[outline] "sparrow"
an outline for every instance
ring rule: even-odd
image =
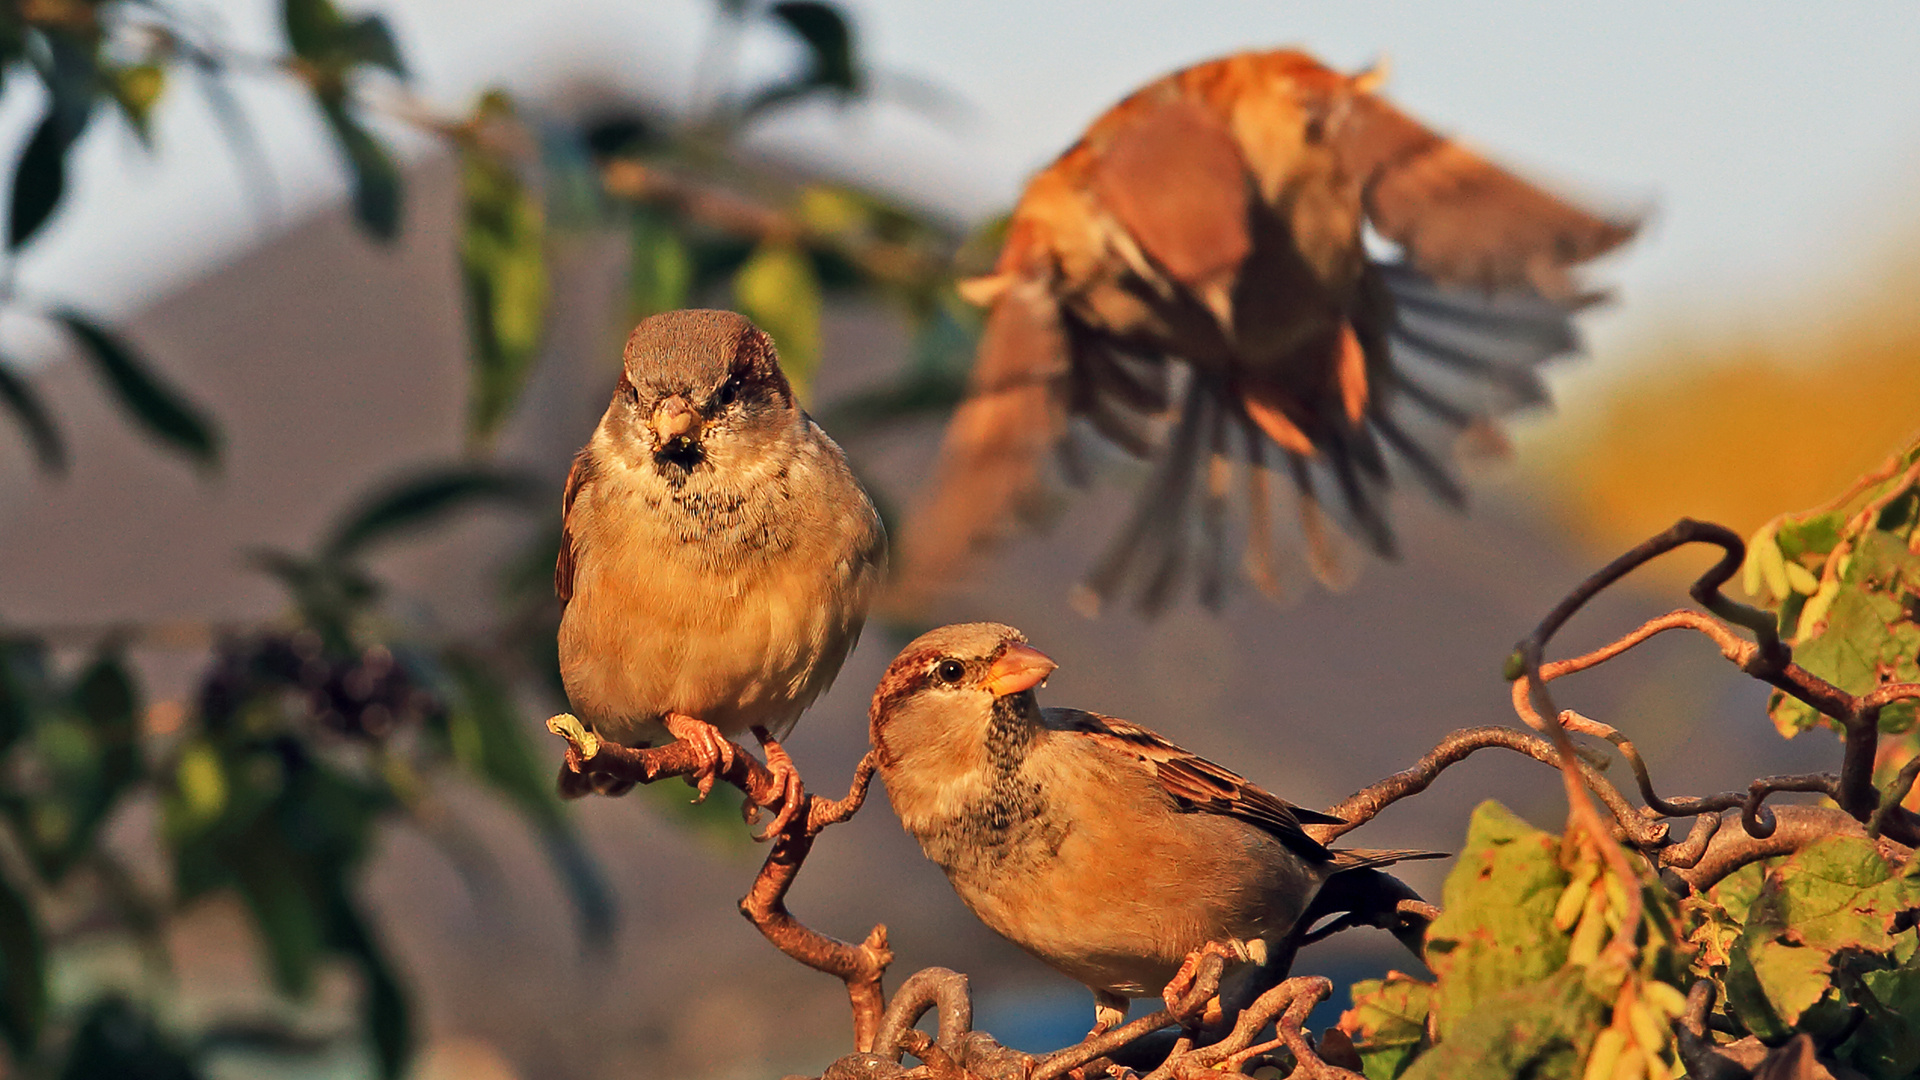
[[[1330,850],[1304,832],[1305,824],[1340,824],[1342,820],[1285,802],[1236,774],[1128,721],[1076,709],[1039,707],[1034,690],[1058,666],[1011,626],[975,622],[936,629],[909,643],[890,665],[871,700],[869,733],[890,802],[903,826],[947,877],[964,903],[991,929],[1094,992],[1097,1032],[1120,1023],[1132,997],[1161,993],[1191,953],[1215,943],[1259,964],[1288,934],[1332,875],[1441,852]]]
[[[1238,53],[1165,76],[1120,101],[1023,189],[992,274],[963,283],[962,296],[988,310],[966,397],[947,426],[940,463],[904,533],[888,606],[913,613],[960,576],[975,551],[1048,502],[1051,456],[1069,481],[1086,480],[1085,435],[1154,464],[1132,515],[1091,570],[1075,600],[1093,608],[1137,575],[1141,610],[1159,611],[1196,561],[1201,599],[1220,604],[1233,489],[1244,491],[1245,572],[1264,592],[1277,592],[1272,472],[1282,470],[1295,489],[1300,532],[1315,576],[1336,587],[1345,577],[1327,495],[1337,491],[1344,525],[1386,558],[1397,550],[1382,504],[1391,481],[1390,457],[1450,505],[1465,499],[1448,463],[1454,448],[1505,449],[1492,419],[1547,399],[1535,366],[1578,347],[1571,316],[1598,295],[1581,292],[1569,269],[1625,243],[1638,223],[1584,211],[1425,127],[1376,94],[1381,72],[1341,75],[1298,50]],[[1368,232],[1397,249],[1390,259],[1370,253]]]
[[[778,741],[833,680],[857,640],[886,562],[886,537],[879,516],[836,445],[798,406],[769,336],[732,311],[689,311],[661,313],[641,322],[626,341],[621,379],[591,439],[575,458],[564,489],[562,535],[554,583],[563,608],[557,642],[564,687],[575,713],[599,735],[619,743],[648,747],[671,736],[692,743],[704,760],[692,778],[704,796],[735,750],[728,737],[753,732],[780,784],[783,815],[797,806],[798,776]],[[574,773],[563,764],[559,779],[562,795],[622,794],[632,783]]]

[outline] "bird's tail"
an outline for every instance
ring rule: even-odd
[[[1411,849],[1341,849],[1331,852],[1335,873],[1387,866],[1403,861],[1449,858],[1453,853]]]

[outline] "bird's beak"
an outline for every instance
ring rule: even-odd
[[[1058,665],[1039,650],[1023,644],[1016,644],[1007,649],[991,667],[986,686],[995,697],[1004,697],[1031,689],[1043,682]]]
[[[690,438],[699,426],[699,417],[682,395],[674,394],[664,399],[656,406],[650,423],[662,447],[668,446],[677,440]]]

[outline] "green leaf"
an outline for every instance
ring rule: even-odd
[[[1865,1023],[1840,1047],[1836,1056],[1876,1080],[1897,1080],[1920,1074],[1920,967],[1909,964],[1900,968],[1867,972],[1860,977],[1859,1003],[1866,1015]]]
[[[461,766],[506,797],[540,831],[555,869],[574,903],[583,943],[602,940],[618,928],[611,887],[564,815],[555,790],[551,760],[539,757],[513,702],[511,688],[476,658],[451,654],[444,658],[446,670],[456,687],[448,717],[450,743]]]
[[[515,124],[512,103],[502,91],[489,91],[482,99],[473,122],[482,134],[464,143],[461,154],[463,204],[462,267],[466,287],[475,367],[469,421],[469,437],[481,443],[491,438],[508,417],[526,381],[541,342],[549,290],[545,250],[545,216],[538,194],[523,182],[513,163],[493,148],[485,131]]]
[[[684,307],[687,303],[694,271],[692,253],[670,215],[652,207],[636,207],[631,218],[630,231],[632,255],[629,276],[629,317],[636,322],[651,315]]]
[[[822,353],[821,323],[823,303],[819,282],[809,259],[796,246],[769,242],[758,247],[736,274],[733,285],[736,303],[743,312],[771,336],[779,352],[782,367],[802,401],[806,401]]]
[[[383,486],[357,503],[337,520],[320,552],[324,561],[345,562],[359,557],[371,546],[401,534],[432,526],[455,512],[478,504],[490,502],[524,506],[536,505],[552,495],[545,485],[529,474],[481,465],[454,465],[413,474]]]
[[[1481,1008],[1458,1017],[1436,1046],[1416,1058],[1404,1075],[1407,1080],[1508,1080],[1519,1076],[1539,1080],[1579,1078],[1589,1048],[1606,1021],[1606,1007],[1585,989],[1582,969],[1570,966],[1541,981],[1515,985],[1486,997]]]
[[[53,473],[64,472],[67,462],[64,444],[57,427],[30,383],[13,369],[4,359],[0,359],[0,399],[13,414],[31,445],[42,468]]]
[[[362,976],[361,1014],[384,1080],[395,1080],[404,1074],[414,1052],[410,1002],[404,989],[358,906],[342,891],[335,894],[328,945],[356,960]]]
[[[94,999],[83,1014],[58,1080],[197,1080],[202,1075],[198,1064],[190,1053],[157,1025],[152,1015],[116,993]]]
[[[813,84],[852,94],[861,90],[861,80],[855,57],[855,35],[849,22],[837,5],[816,0],[785,0],[770,7],[769,13],[805,44],[810,54],[810,76]]]
[[[47,1002],[47,959],[39,915],[29,898],[6,873],[0,871],[0,1035],[4,1035],[17,1060],[31,1060],[38,1042]]]
[[[1394,1080],[1406,1071],[1426,1043],[1426,1031],[1434,986],[1398,972],[1390,972],[1384,980],[1364,980],[1352,984],[1353,1008],[1342,1015],[1339,1027],[1350,1035],[1362,1061],[1367,1080]]]
[[[311,61],[321,59],[335,45],[345,21],[330,0],[282,0],[282,19],[289,45],[297,56]]]
[[[356,62],[380,67],[403,79],[409,76],[407,66],[385,18],[378,14],[368,14],[343,27],[338,40],[341,50]]]
[[[150,371],[147,364],[122,339],[71,309],[58,309],[53,314],[82,345],[85,353],[119,402],[152,436],[209,466],[217,465],[220,453],[220,437],[215,425],[200,409]]]
[[[113,70],[110,75],[109,90],[138,137],[148,149],[152,149],[150,122],[151,111],[164,91],[166,83],[166,70],[157,64],[146,63],[127,66]]]
[[[1785,516],[1772,525],[1781,555],[1791,563],[1782,575],[1820,582],[1817,591],[1803,600],[1800,587],[1774,605],[1799,664],[1851,694],[1863,694],[1889,682],[1920,681],[1920,541],[1915,522],[1920,521],[1920,482],[1914,468],[1920,461],[1920,441],[1915,442],[1834,505],[1808,514]],[[1808,706],[1776,690],[1768,706],[1771,717],[1782,733],[1790,736],[1817,724],[1834,725]],[[1887,705],[1879,715],[1883,731],[1898,732],[1913,727],[1917,713],[1913,701],[1898,701]]]
[[[50,219],[65,193],[67,153],[86,130],[99,88],[91,49],[64,32],[43,30],[39,36],[47,48],[47,61],[37,64],[48,94],[46,107],[16,166],[10,205],[8,251],[17,251],[26,245]]]
[[[1466,843],[1446,881],[1442,913],[1429,930],[1426,959],[1437,977],[1434,1011],[1438,1036],[1444,1042],[1456,1028],[1484,1010],[1488,1002],[1516,986],[1540,982],[1561,967],[1567,958],[1568,937],[1553,924],[1554,909],[1571,876],[1557,862],[1559,839],[1526,823],[1490,800],[1476,808],[1469,825]]]
[[[248,909],[265,950],[274,987],[281,993],[299,999],[310,995],[323,949],[324,922],[311,872],[288,847],[283,837],[266,828],[255,828],[244,837],[222,846],[222,860]]]
[[[402,183],[398,168],[388,152],[353,115],[343,100],[323,98],[321,104],[323,115],[344,152],[353,180],[352,202],[357,220],[367,233],[380,241],[391,241],[398,237],[401,217]]]

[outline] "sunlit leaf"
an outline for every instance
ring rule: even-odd
[[[124,340],[71,309],[62,309],[53,314],[83,346],[85,354],[123,407],[153,436],[207,465],[217,464],[220,452],[220,436],[212,421],[184,396],[161,380]]]
[[[554,496],[538,479],[528,474],[481,465],[456,465],[413,474],[379,488],[340,516],[320,550],[326,560],[340,562],[356,558],[372,545],[436,523],[457,511],[488,502],[531,506]]]
[[[46,1005],[46,954],[39,916],[32,902],[6,872],[0,872],[0,1030],[18,1060],[29,1060],[38,1042]]]
[[[1382,980],[1365,980],[1352,984],[1353,1007],[1342,1015],[1339,1027],[1350,1036],[1361,1058],[1367,1080],[1395,1080],[1404,1072],[1426,1041],[1426,1029],[1431,1006],[1432,985],[1394,971]]]
[[[468,437],[483,442],[492,437],[512,411],[539,349],[548,299],[548,281],[545,250],[546,223],[539,195],[524,182],[514,164],[489,134],[510,132],[517,123],[510,100],[499,90],[484,95],[472,122],[476,132],[461,148],[463,206],[461,259],[468,300],[474,364]]]
[[[402,183],[398,167],[387,150],[368,132],[343,101],[324,98],[321,103],[323,115],[344,152],[352,177],[352,202],[356,219],[367,233],[382,241],[392,241],[398,236],[401,218]]]
[[[738,308],[771,336],[779,353],[781,365],[803,401],[807,399],[821,357],[823,298],[812,264],[801,250],[789,244],[770,243],[759,246],[733,279],[734,296]]]
[[[0,400],[12,414],[33,449],[41,467],[51,472],[63,472],[66,466],[65,447],[58,428],[31,384],[4,360],[0,358]]]
[[[166,84],[166,70],[158,64],[146,63],[119,68],[112,72],[109,87],[116,101],[140,140],[151,150],[152,146],[150,123],[151,111],[164,91]]]
[[[1920,681],[1920,549],[1920,442],[1915,442],[1833,504],[1811,512],[1782,516],[1759,531],[1776,539],[1754,556],[1769,595],[1762,599],[1775,609],[1799,664],[1851,694],[1864,694],[1886,683]],[[1769,705],[1770,715],[1783,734],[1791,735],[1825,721],[1813,708],[1776,690]],[[1917,713],[1912,701],[1895,701],[1881,710],[1880,721],[1884,731],[1899,732],[1912,727]]]

